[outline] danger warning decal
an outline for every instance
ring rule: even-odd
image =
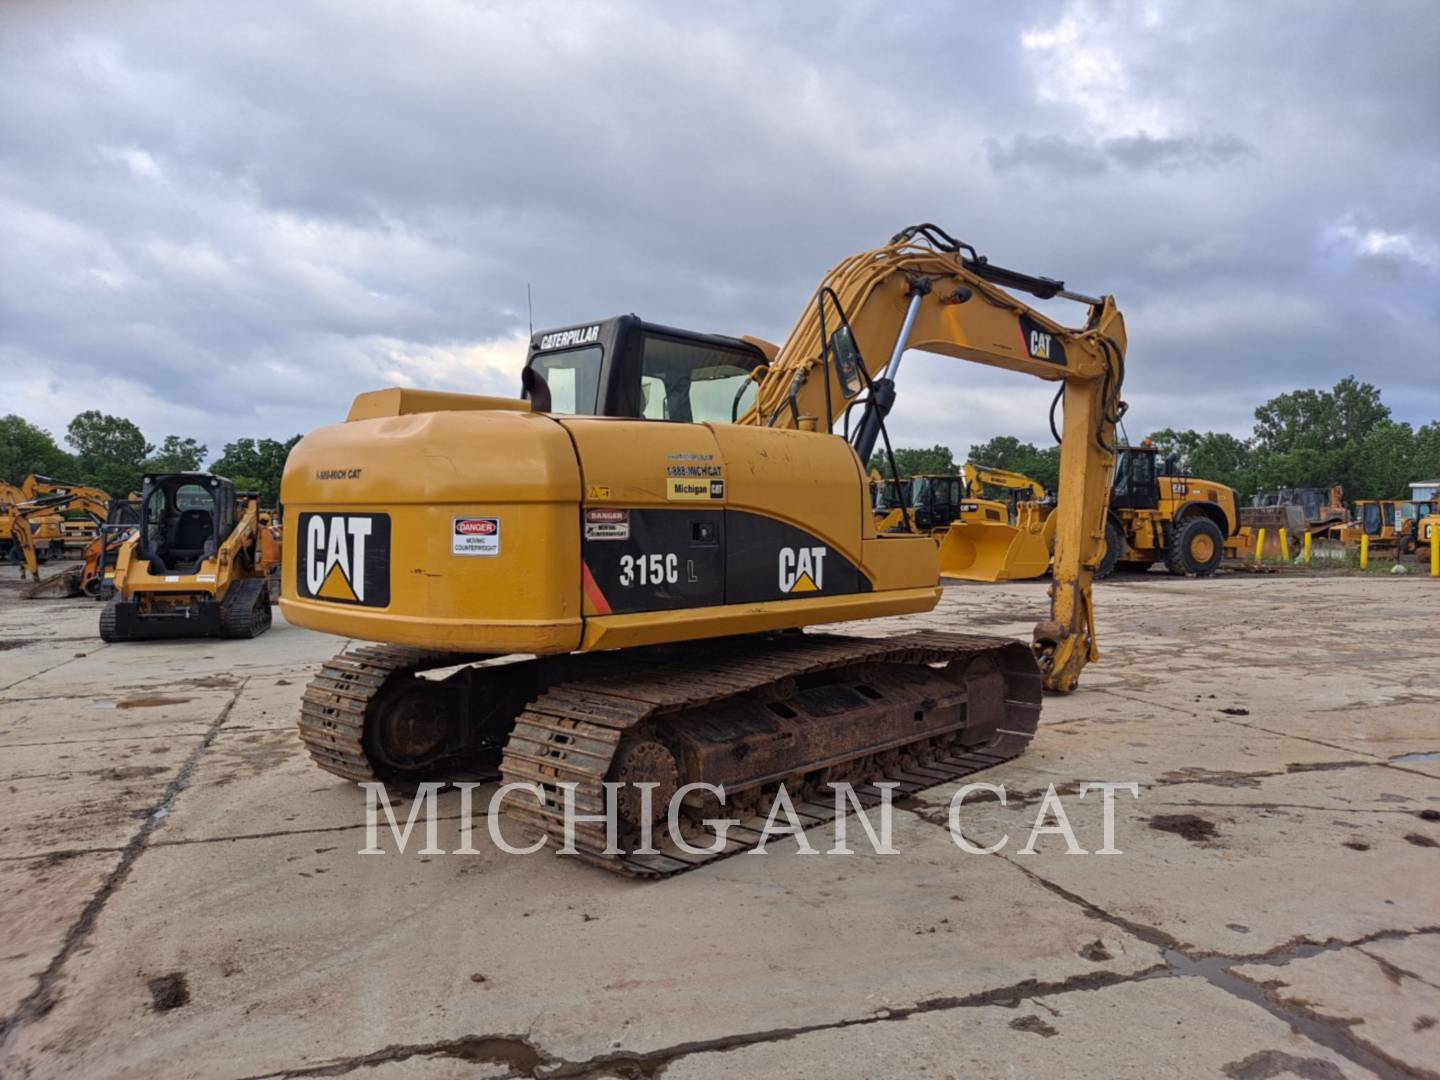
[[[310,512],[300,514],[298,523],[299,545],[296,579],[299,595],[306,598],[373,607],[387,607],[390,599],[390,520],[387,514],[343,514]]]
[[[466,556],[499,556],[501,548],[501,523],[499,518],[457,518],[453,520],[452,539],[452,554]]]

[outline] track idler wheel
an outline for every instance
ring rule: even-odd
[[[365,749],[371,760],[397,773],[414,773],[447,756],[454,748],[453,729],[458,721],[454,690],[445,684],[420,678],[414,678],[392,689],[372,704],[370,721],[365,724]]]

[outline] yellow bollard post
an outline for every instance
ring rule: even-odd
[[[1312,535],[1307,531],[1304,536],[1303,547],[1303,560],[1307,565],[1311,563],[1312,557]]]
[[[1360,569],[1368,569],[1368,555],[1369,543],[1368,534],[1362,533],[1360,547]]]
[[[1430,571],[1432,577],[1440,577],[1440,529],[1432,525],[1430,540]]]
[[[1290,559],[1290,554],[1286,529],[1282,528],[1279,531],[1279,540],[1282,560],[1288,563]]]
[[[1256,538],[1256,546],[1255,553],[1257,563],[1263,563],[1264,553],[1264,546],[1266,529],[1262,527],[1257,531]]]

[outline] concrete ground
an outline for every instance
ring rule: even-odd
[[[311,767],[293,731],[304,681],[342,643],[283,624],[257,641],[102,645],[91,601],[26,601],[0,593],[0,769],[8,798],[0,838],[0,1073],[10,1076],[656,1077],[1218,1076],[1248,1080],[1437,1074],[1440,1060],[1440,583],[1420,578],[1225,575],[1201,582],[1148,574],[1099,586],[1096,615],[1105,654],[1073,696],[1049,698],[1031,751],[976,778],[1005,786],[1009,800],[966,803],[958,821],[975,844],[1009,843],[993,855],[962,853],[946,828],[951,784],[902,801],[894,816],[895,855],[798,856],[792,839],[655,884],[622,880],[564,858],[502,856],[477,832],[477,855],[365,855],[361,792]],[[1045,583],[951,587],[937,613],[855,630],[929,626],[1024,635],[1045,605]],[[1103,807],[1081,781],[1137,782],[1114,806],[1115,855],[1068,855],[1065,836],[1044,833],[1021,855],[1047,786],[1054,784],[1081,848],[1103,846]],[[457,847],[454,794],[442,798],[441,845]]]

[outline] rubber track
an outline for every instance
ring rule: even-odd
[[[1014,645],[1013,639],[937,632],[919,632],[895,637],[873,639],[810,634],[734,647],[715,646],[708,657],[698,651],[694,663],[646,665],[629,676],[573,681],[556,686],[541,695],[520,716],[505,748],[500,768],[505,781],[540,784],[548,795],[544,808],[520,795],[507,800],[506,813],[539,828],[559,844],[564,840],[563,807],[557,784],[575,782],[575,807],[578,814],[596,814],[605,809],[604,781],[624,731],[652,718],[696,708],[794,676],[870,662],[920,664],[944,663]],[[1022,753],[1038,726],[1038,672],[1034,677],[1037,705],[1006,701],[1022,717],[1014,727],[1002,727],[988,745],[945,758],[916,771],[893,770],[856,785],[856,795],[866,807],[879,803],[882,792],[868,785],[893,780],[901,794],[909,794],[983,770]],[[755,816],[730,827],[726,849],[712,854],[690,854],[657,839],[658,854],[606,855],[604,825],[577,823],[574,832],[578,857],[616,873],[641,878],[667,877],[751,848],[758,839],[765,820]],[[806,827],[834,819],[834,804],[807,802],[795,807]]]

